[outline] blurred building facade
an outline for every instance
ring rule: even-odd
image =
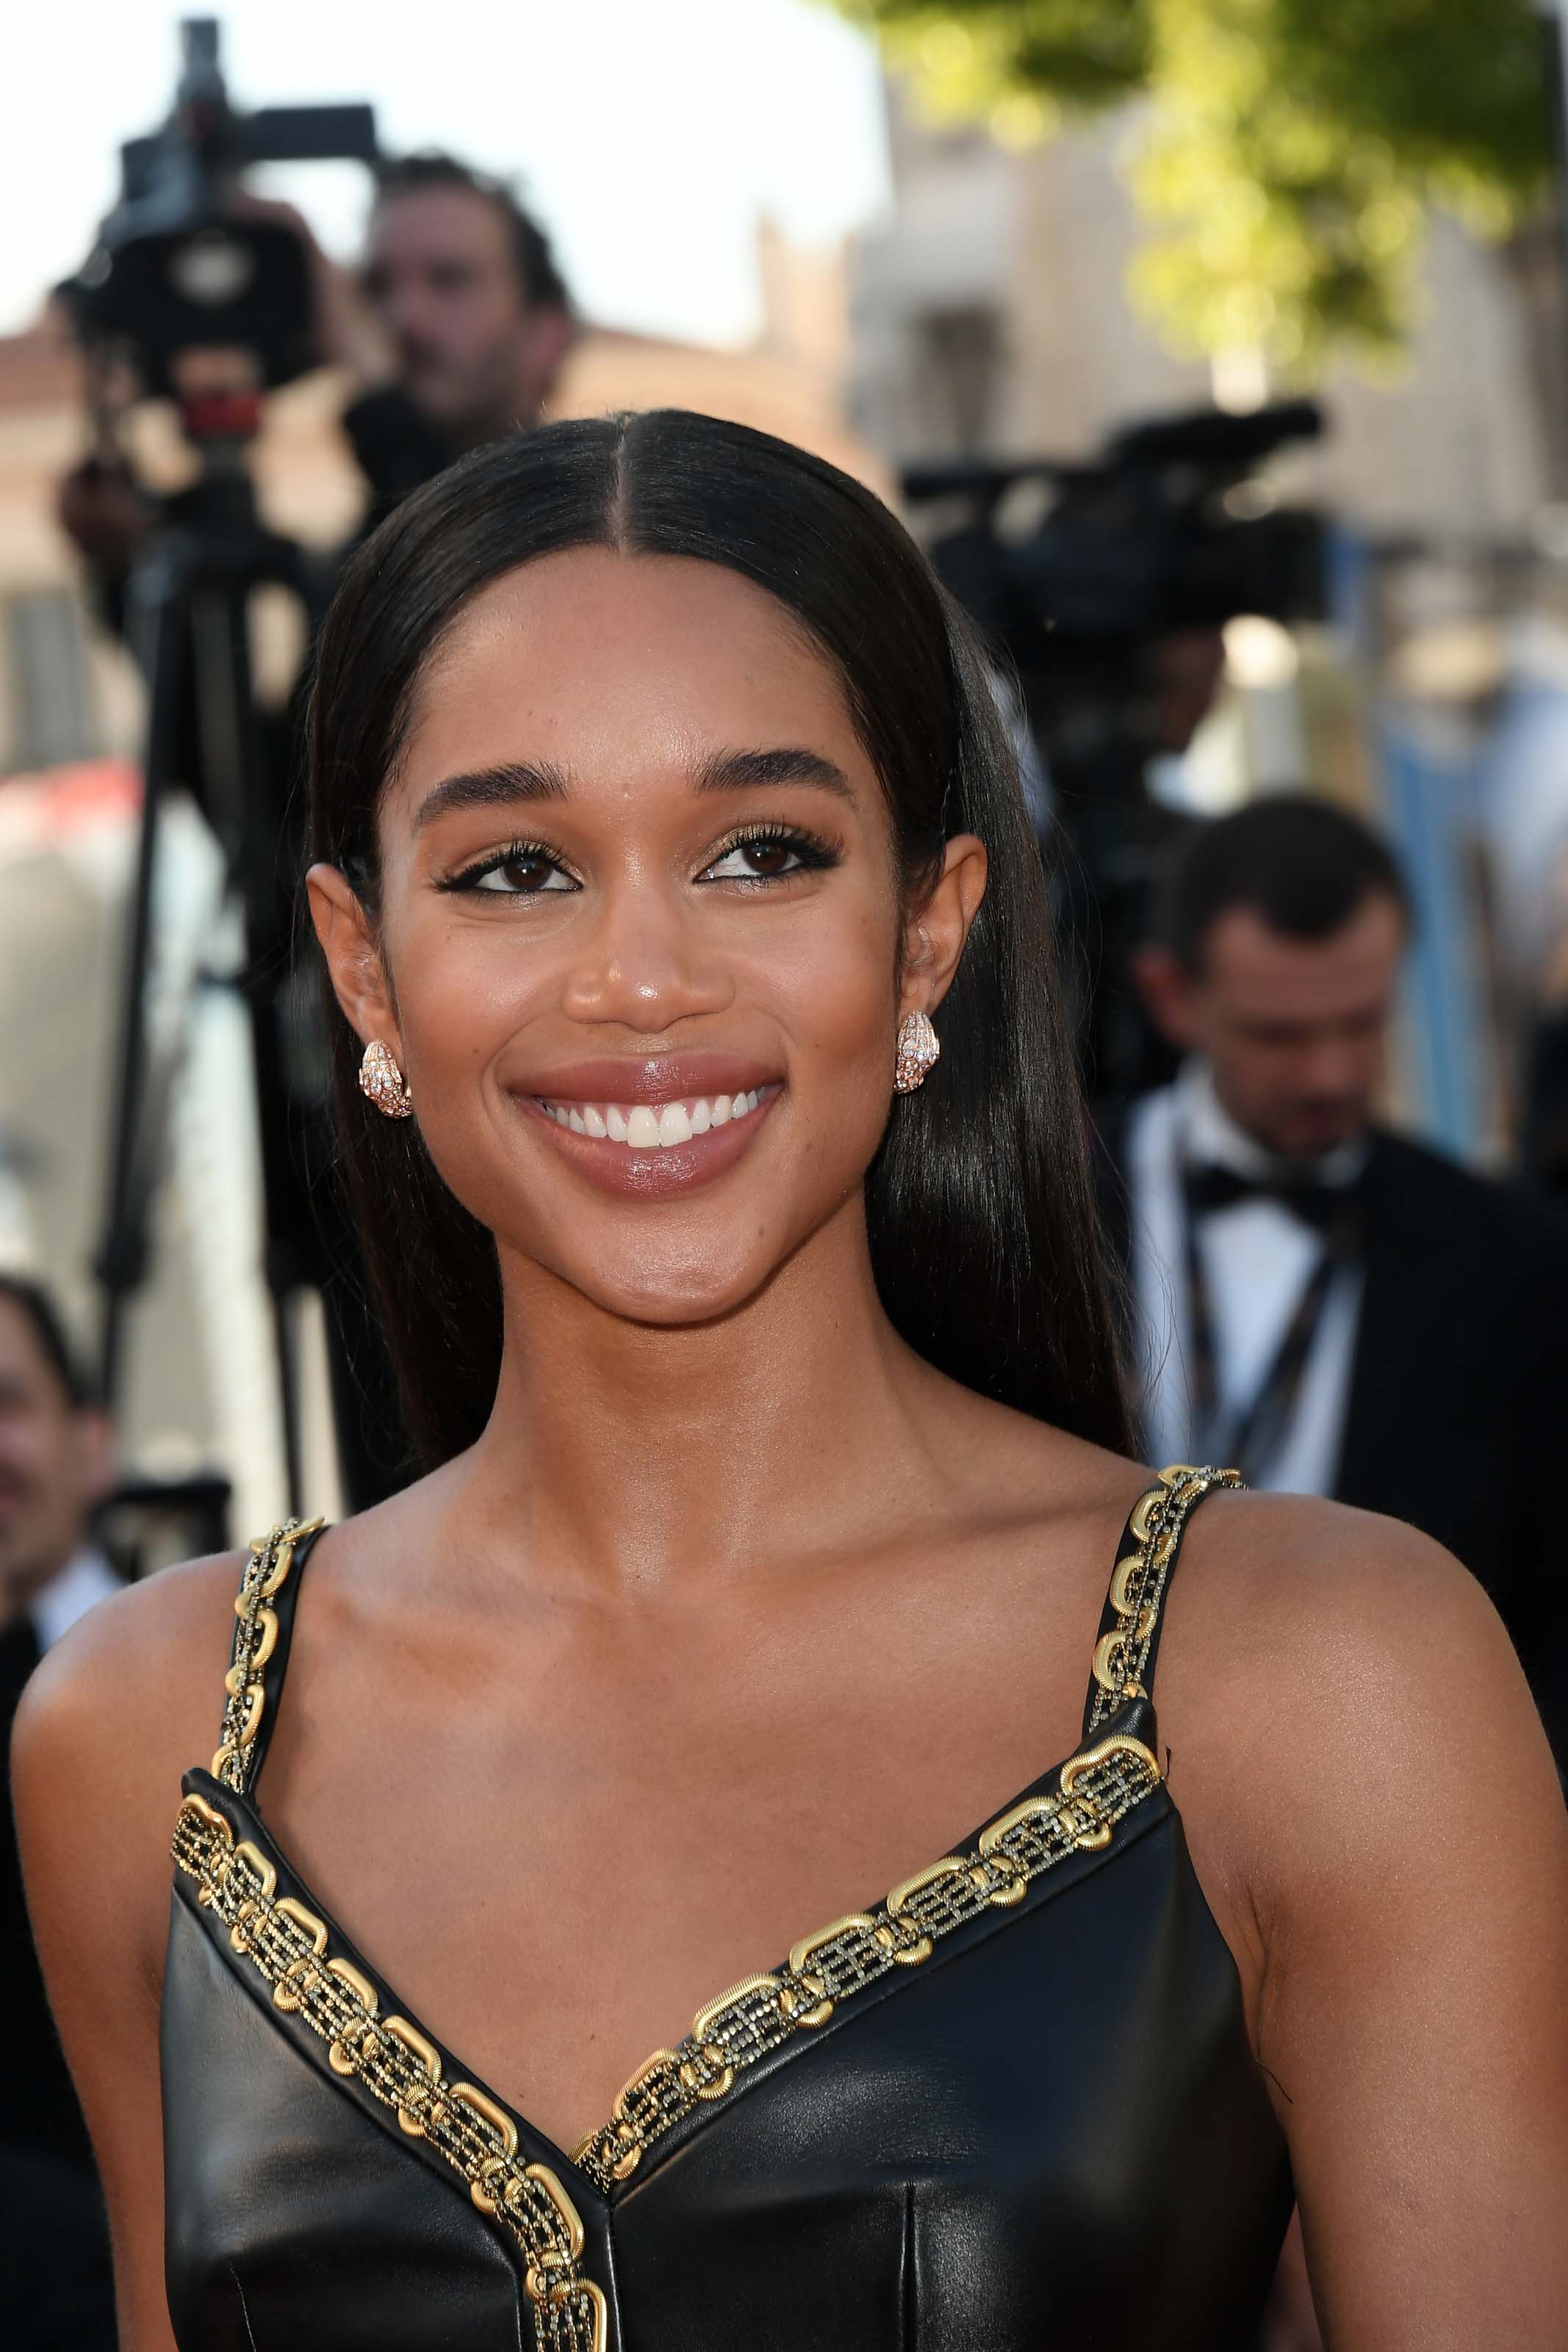
[[[1196,406],[1251,388],[1217,380],[1209,365],[1177,360],[1127,299],[1127,266],[1146,232],[1123,178],[1122,162],[1140,126],[1136,110],[1076,127],[1025,152],[1009,152],[978,129],[934,128],[915,116],[894,82],[888,97],[894,206],[891,221],[862,241],[854,289],[855,356],[851,415],[867,438],[899,464],[940,454],[1087,456],[1111,429],[1146,414]],[[1552,289],[1539,288],[1538,246],[1489,249],[1442,216],[1432,226],[1422,318],[1406,362],[1380,385],[1348,367],[1336,370],[1322,391],[1333,418],[1329,439],[1291,465],[1291,488],[1331,505],[1364,530],[1485,542],[1526,533],[1542,501],[1560,492],[1557,432],[1542,396],[1560,363],[1548,323]]]

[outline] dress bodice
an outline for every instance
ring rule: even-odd
[[[1151,1694],[1162,1604],[1189,1514],[1222,1475],[1173,1467],[1134,1507],[1110,1584],[1080,1748],[945,1855],[704,2006],[677,2048],[654,2053],[621,2092],[607,2123],[569,2155],[510,2109],[408,2011],[271,1839],[254,1792],[278,1700],[310,1529],[286,1526],[253,1550],[242,1582],[221,1745],[210,1770],[187,1774],[179,1818],[162,2029],[169,2306],[182,2352],[1222,2352],[1252,2345],[1292,2196],[1284,2144],[1247,2039],[1238,1971],[1198,1885],[1161,1770]]]

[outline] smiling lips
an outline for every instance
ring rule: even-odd
[[[532,1083],[517,1095],[577,1174],[597,1188],[623,1197],[655,1198],[691,1189],[722,1175],[747,1153],[784,1090],[775,1066],[727,1053],[653,1055],[641,1062],[606,1058],[531,1074]]]

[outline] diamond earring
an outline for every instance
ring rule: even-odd
[[[897,1032],[894,1091],[907,1094],[920,1087],[941,1054],[940,1041],[927,1015],[923,1011],[913,1011],[904,1017]]]
[[[371,1040],[366,1046],[358,1076],[361,1091],[386,1118],[405,1118],[413,1115],[412,1095],[388,1046],[382,1040]]]

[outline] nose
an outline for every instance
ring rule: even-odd
[[[616,1024],[646,1034],[665,1031],[683,1019],[724,1010],[734,999],[734,981],[694,913],[688,913],[652,885],[643,883],[612,893],[580,940],[562,1003],[569,1016],[586,1023]]]
[[[376,305],[383,328],[396,339],[422,339],[425,333],[432,306],[422,272],[407,268],[386,273]]]

